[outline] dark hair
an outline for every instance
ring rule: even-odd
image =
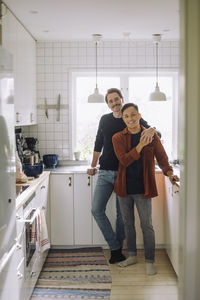
[[[138,113],[138,106],[136,104],[132,103],[126,103],[126,105],[125,103],[121,109],[122,115],[123,113],[126,109],[130,107],[134,107]]]
[[[107,92],[105,96],[105,100],[108,104],[108,102],[107,98],[108,94],[115,93],[117,93],[122,100],[123,98],[122,94],[120,90],[116,88],[111,88],[107,90]]]

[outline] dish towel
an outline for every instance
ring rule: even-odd
[[[48,233],[46,221],[44,210],[45,209],[40,209],[40,215],[39,213],[40,223],[40,235],[39,233],[40,238],[39,242],[39,246],[41,253],[50,248],[50,243],[48,237]]]

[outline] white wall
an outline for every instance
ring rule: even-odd
[[[181,144],[183,149],[182,154],[183,161],[182,162],[184,168],[181,173],[181,214],[182,218],[181,227],[181,237],[180,252],[181,256],[180,265],[181,270],[180,285],[180,291],[179,300],[196,300],[200,299],[200,210],[200,124],[200,0],[180,0],[181,34],[181,97],[180,102],[184,116],[180,127],[185,136],[181,135]]]
[[[48,104],[56,104],[58,94],[61,94],[61,104],[69,104],[70,90],[69,82],[70,76],[70,72],[74,70],[95,70],[95,49],[93,41],[39,41],[37,44],[37,104],[44,104],[44,99],[46,96]],[[102,41],[98,47],[98,69],[103,71],[115,69],[130,69],[130,71],[141,69],[154,70],[155,66],[155,48],[152,41]],[[39,147],[41,154],[50,153],[55,153],[59,154],[60,159],[70,159],[70,152],[72,145],[69,132],[71,127],[69,119],[69,110],[61,110],[61,118],[60,122],[56,122],[56,111],[49,110],[49,119],[45,118],[44,110],[38,110],[38,125],[28,128],[24,128],[25,135],[38,137],[39,141]],[[178,41],[163,41],[159,46],[159,68],[178,70],[179,64],[179,46]]]

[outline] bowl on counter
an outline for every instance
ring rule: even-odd
[[[35,177],[35,178],[39,177],[39,175],[43,172],[44,168],[43,162],[38,162],[40,163],[33,164],[33,165],[29,163],[23,163],[23,170],[26,175],[26,176],[31,177]]]
[[[54,154],[45,154],[47,155],[43,155],[43,159],[44,165],[48,168],[55,168],[57,166],[58,162],[58,155]]]

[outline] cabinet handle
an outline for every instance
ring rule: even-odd
[[[42,187],[41,185],[41,189],[44,189],[45,188],[44,184]]]
[[[19,114],[21,113],[17,112],[16,113],[16,123],[19,123],[20,122],[19,118]]]
[[[32,272],[30,276],[33,278],[34,277],[37,275],[37,272]]]
[[[88,186],[90,186],[90,176],[88,176]]]
[[[17,244],[16,249],[18,250],[22,249],[22,245],[18,243]]]
[[[72,178],[73,177],[69,176],[68,181],[68,185],[71,186],[72,186]]]
[[[17,277],[18,279],[22,279],[23,278],[23,274],[22,273],[18,271],[17,273]]]
[[[33,113],[30,113],[30,121],[32,124],[33,120],[34,122]]]

